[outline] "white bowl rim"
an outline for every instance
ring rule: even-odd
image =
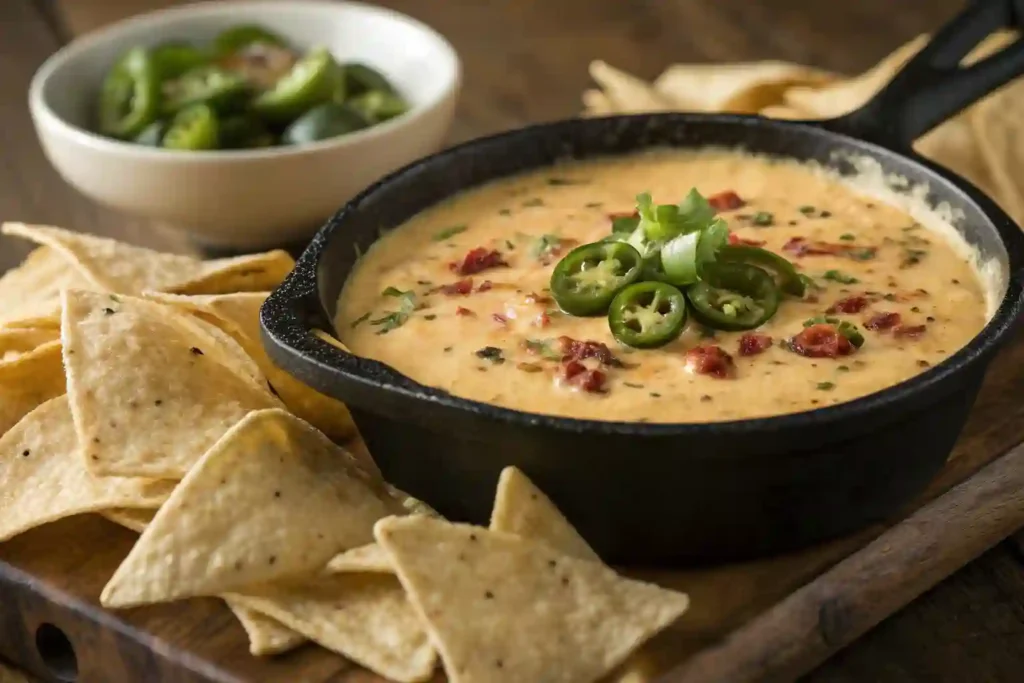
[[[462,75],[462,64],[456,50],[442,34],[418,19],[391,9],[353,0],[207,0],[151,11],[121,20],[75,39],[46,59],[33,76],[29,88],[29,107],[32,113],[80,145],[93,147],[99,151],[134,155],[155,162],[228,162],[296,156],[311,152],[340,148],[386,136],[396,129],[414,125],[423,117],[447,101],[460,86]],[[347,6],[407,23],[438,41],[453,65],[449,79],[437,96],[412,108],[402,115],[359,131],[316,142],[254,149],[228,150],[173,150],[151,147],[107,137],[66,121],[52,110],[43,94],[46,83],[55,71],[76,58],[82,51],[143,24],[149,24],[158,19],[191,14],[214,14],[227,8],[235,11],[268,6],[328,11]]]

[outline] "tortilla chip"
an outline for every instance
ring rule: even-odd
[[[561,552],[578,558],[600,562],[600,558],[580,535],[548,497],[516,467],[505,467],[500,476],[490,523],[490,530],[516,535],[531,540],[544,542]]]
[[[245,289],[271,289],[281,282],[295,264],[287,252],[277,251],[254,255],[204,261],[185,255],[163,253],[122,243],[109,239],[48,226],[38,226],[19,223],[5,223],[0,231],[5,234],[24,238],[49,247],[75,266],[95,286],[82,289],[98,289],[123,294],[138,294],[145,290],[168,291],[193,294],[238,291]]]
[[[162,294],[151,294],[149,298],[182,308],[218,326],[235,339],[256,362],[289,411],[308,422],[334,440],[344,441],[356,435],[356,429],[349,412],[343,403],[320,393],[302,383],[272,363],[261,342],[259,310],[269,293],[264,292],[254,293],[242,293],[208,296],[186,296]],[[373,473],[378,469],[372,460],[364,464]]]
[[[279,622],[252,609],[233,599],[225,598],[226,604],[241,624],[247,635],[250,645],[250,653],[254,656],[271,656],[283,653],[294,649],[306,642],[306,638],[300,634],[288,628]]]
[[[115,508],[114,509],[102,511],[100,514],[105,518],[113,523],[141,534],[152,521],[156,513],[156,509]]]
[[[991,180],[992,194],[1018,224],[1024,226],[1024,126],[1022,122],[1022,113],[1024,106],[1024,83],[1017,81],[1007,86],[975,107],[970,120],[981,156],[987,164]]]
[[[655,80],[653,88],[663,97],[684,111],[709,112],[755,113],[766,107],[781,103],[786,89],[796,86],[819,87],[836,80],[837,76],[829,72],[797,64],[776,61],[722,64],[679,64],[671,66]]]
[[[96,475],[143,476],[181,479],[208,448],[250,411],[279,406],[277,400],[249,374],[236,367],[245,352],[222,331],[153,302],[126,296],[72,291],[66,293],[62,332],[71,406],[87,466]]]
[[[384,516],[403,512],[401,504],[368,479],[350,455],[307,424],[278,408],[251,413],[226,433],[191,470],[159,512],[104,590],[100,600],[106,607],[124,607],[201,596],[212,596],[319,571],[338,553],[371,542],[373,522]]]
[[[26,416],[0,439],[0,541],[7,540],[34,527],[76,515],[118,507],[159,507],[168,497],[174,487],[174,482],[137,479],[93,477],[85,468],[78,454],[78,445],[66,396],[60,396],[41,405]]]
[[[588,682],[607,674],[641,644],[685,612],[689,602],[686,595],[621,577],[602,564],[563,555],[545,544],[468,525],[453,524],[424,516],[383,519],[374,526],[377,540],[391,555],[397,574],[439,650],[451,683],[550,681],[552,672],[559,672],[558,680]]]
[[[59,319],[60,311],[60,294],[63,289],[100,289],[100,285],[87,279],[80,271],[73,267],[63,255],[48,247],[40,247],[30,253],[21,265],[0,276],[0,325],[9,326],[16,323],[20,328],[24,320]]]
[[[12,329],[0,329],[0,363],[12,361],[46,343],[52,342],[59,339],[59,329],[49,328],[14,328]]]
[[[779,105],[771,105],[762,109],[758,112],[762,117],[787,120],[798,120],[813,119],[817,117],[810,115],[803,111],[787,105],[781,104]]]
[[[650,84],[627,73],[617,69],[599,60],[590,63],[589,71],[592,78],[599,84],[608,100],[612,105],[616,113],[637,113],[671,111],[679,107],[656,91]]]
[[[372,543],[349,550],[336,556],[327,564],[327,573],[344,573],[359,572],[395,574],[389,555],[376,543]]]
[[[614,106],[602,90],[598,89],[587,89],[582,96],[582,101],[584,105],[584,116],[605,116],[617,113]]]
[[[322,577],[290,585],[267,586],[228,596],[232,600],[270,616],[324,647],[340,654],[393,681],[406,682],[427,681],[436,667],[436,653],[416,613],[395,576],[369,573],[350,573],[341,575]]]
[[[66,393],[66,387],[64,370],[61,360],[61,341],[54,341],[42,345],[15,358],[0,362],[0,435],[4,434],[33,410],[45,402]]]

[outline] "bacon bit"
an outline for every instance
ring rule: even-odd
[[[771,348],[773,341],[772,337],[764,334],[746,333],[740,337],[739,344],[739,356],[750,356],[757,355]]]
[[[728,239],[729,245],[740,245],[758,247],[763,247],[766,243],[766,241],[741,238],[733,233],[730,233]]]
[[[704,374],[720,379],[730,378],[734,376],[735,366],[733,358],[721,348],[715,345],[702,345],[689,350],[685,355],[685,366],[688,371],[698,374]]]
[[[563,357],[563,362],[581,361],[587,358],[594,358],[604,365],[615,367],[623,367],[621,361],[615,357],[605,344],[594,341],[579,341],[567,336],[560,336],[559,340]]]
[[[901,324],[901,314],[894,312],[879,312],[863,323],[864,327],[869,330],[880,332],[888,331],[894,327]]]
[[[456,316],[475,316],[475,313],[470,309],[460,306],[456,310]]]
[[[490,290],[493,288],[493,284],[490,280],[486,280],[480,284],[476,291],[479,292],[485,292]]]
[[[819,323],[807,327],[789,341],[789,346],[792,351],[802,356],[816,358],[835,358],[841,356],[849,355],[855,351],[855,347],[846,337],[841,334],[835,325],[824,323]]]
[[[573,360],[565,364],[563,370],[563,375],[566,380],[570,380],[582,373],[587,372],[587,367],[580,362]]]
[[[504,315],[497,313],[492,314],[492,319],[496,322],[502,325],[507,325],[509,319]]]
[[[825,255],[854,257],[854,254],[860,254],[859,260],[866,258],[874,258],[878,247],[870,246],[861,246],[850,244],[842,244],[817,241],[808,241],[802,237],[793,237],[782,247],[783,251],[789,252],[798,257],[817,255]]]
[[[534,319],[534,325],[542,328],[546,328],[550,325],[551,321],[550,315],[546,311],[541,313]]]
[[[449,264],[449,269],[460,275],[470,275],[478,273],[491,268],[506,266],[509,264],[504,260],[500,252],[496,250],[488,250],[482,246],[469,251],[463,258],[462,262],[453,262]]]
[[[893,331],[894,337],[916,339],[923,335],[927,329],[925,324],[913,326],[903,325],[897,326]]]
[[[860,312],[870,304],[868,297],[863,295],[854,295],[837,301],[827,309],[827,313],[833,314],[836,313],[855,314]]]
[[[589,393],[603,393],[606,377],[605,373],[596,369],[588,371],[579,377],[576,383],[585,391]]]
[[[741,208],[745,205],[744,201],[739,195],[732,191],[724,191],[708,197],[708,202],[717,212],[725,211],[729,211]]]
[[[450,284],[444,285],[439,287],[439,291],[444,294],[450,296],[455,296],[459,295],[464,296],[470,294],[473,289],[473,282],[472,278],[465,278]]]
[[[550,303],[554,300],[551,297],[531,292],[524,299],[525,303],[532,304],[541,304],[545,305]]]

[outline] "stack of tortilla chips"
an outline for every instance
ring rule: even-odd
[[[396,682],[429,680],[440,659],[452,683],[552,681],[591,683],[616,670],[631,653],[687,611],[687,595],[623,577],[604,565],[543,493],[514,468],[501,475],[490,528],[453,524],[384,482],[368,456],[357,457],[337,444],[355,435],[345,406],[300,384],[272,365],[258,341],[258,308],[294,263],[282,252],[210,261],[155,252],[56,228],[7,223],[2,231],[40,244],[21,266],[0,278],[0,543],[37,526],[76,515],[97,514],[141,534],[98,598],[111,610],[211,596],[223,598],[246,629],[253,655],[280,654],[310,640]]]
[[[928,35],[922,35],[901,46],[864,74],[847,77],[807,66],[773,61],[712,65],[672,65],[651,84],[597,60],[591,64],[591,76],[600,87],[582,94],[586,114],[591,116],[664,111],[684,111],[759,114],[769,117],[806,120],[835,118],[856,109],[868,101],[928,42]],[[1003,207],[1019,225],[1024,225],[1024,79],[1004,87],[915,142],[916,151],[973,182]],[[1017,34],[1008,31],[992,34],[969,54],[964,63],[969,65],[997,51],[1014,40]]]

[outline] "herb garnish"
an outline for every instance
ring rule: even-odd
[[[855,248],[847,250],[847,255],[854,260],[863,261],[870,260],[876,257],[875,249],[871,247],[864,247],[860,248]]]
[[[355,319],[350,325],[351,329],[355,329],[359,325],[368,320],[372,313],[368,311],[363,315]]]
[[[585,184],[589,181],[577,179],[558,177],[552,177],[547,179],[547,184],[551,186],[565,186]]]
[[[846,274],[838,270],[827,270],[822,276],[824,279],[844,284],[855,284],[860,281],[856,278]]]
[[[814,206],[810,205],[803,205],[798,208],[798,211],[806,216],[809,216],[815,213],[816,210]]]
[[[914,266],[921,262],[928,253],[926,250],[911,248],[904,248],[902,259],[899,265],[899,269],[905,269]]]
[[[544,200],[540,198],[532,198],[522,203],[523,207],[538,207],[544,205]]]
[[[467,230],[469,226],[463,225],[455,225],[442,230],[433,236],[432,240],[436,242],[444,241]]]
[[[763,211],[759,211],[752,216],[751,221],[755,226],[768,227],[774,225],[774,217],[772,213]]]
[[[630,382],[623,382],[624,386],[637,389],[641,389],[644,388],[644,385]]]
[[[498,214],[502,216],[507,216],[511,215],[512,211],[509,209],[505,208],[498,210]]]
[[[499,347],[488,346],[477,350],[475,353],[476,356],[482,359],[488,360],[497,365],[503,364],[505,361],[502,350]]]
[[[539,355],[550,360],[561,360],[563,355],[561,351],[555,347],[553,340],[531,339],[526,339],[523,343],[527,351],[533,354]]]
[[[538,260],[543,260],[550,256],[562,246],[562,238],[557,235],[551,234],[543,234],[534,243],[531,248],[531,255]]]
[[[817,390],[828,391],[833,390],[836,385],[832,382],[827,381],[823,382],[819,382],[817,385]]]
[[[599,208],[603,206],[603,202],[589,202],[583,206],[585,206],[585,208]]]
[[[802,326],[806,328],[818,324],[828,324],[836,326],[840,334],[845,337],[855,347],[860,348],[864,342],[864,338],[855,324],[830,316],[823,316],[819,315],[804,321]]]
[[[390,312],[381,318],[370,320],[370,324],[379,327],[377,334],[382,335],[405,324],[416,307],[416,294],[411,291],[403,291],[389,285],[381,295],[400,299],[399,310]]]
[[[851,233],[845,233],[840,235],[839,239],[845,241],[856,241],[856,236]]]

